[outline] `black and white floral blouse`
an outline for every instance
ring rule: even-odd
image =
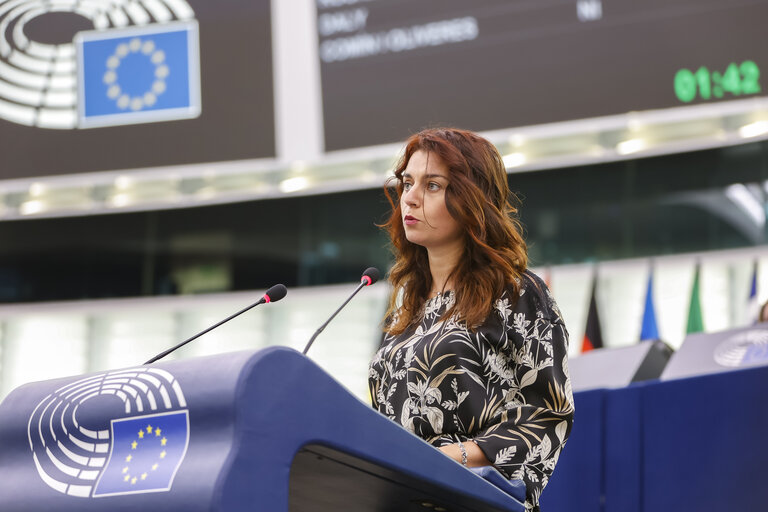
[[[537,510],[541,491],[547,483],[570,432],[574,413],[573,399],[568,370],[568,335],[559,310],[545,284],[528,270],[522,277],[522,285],[516,298],[510,285],[495,303],[493,310],[482,326],[471,332],[453,317],[444,319],[440,316],[453,304],[454,296],[450,291],[426,301],[422,320],[416,328],[394,337],[387,335],[371,363],[369,370],[369,385],[374,408],[436,447],[473,439],[497,469],[510,478],[523,480],[527,488],[526,509]]]

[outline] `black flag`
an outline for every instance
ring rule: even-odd
[[[603,342],[596,302],[596,293],[597,279],[594,277],[592,288],[588,314],[585,332],[581,349],[582,353],[594,349],[603,347]]]

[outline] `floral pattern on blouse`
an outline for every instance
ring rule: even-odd
[[[450,291],[427,301],[420,324],[397,336],[386,335],[369,368],[369,385],[373,407],[411,432],[437,447],[461,441],[473,440],[493,465],[507,477],[524,481],[527,489],[526,506],[527,510],[538,510],[539,498],[551,475],[571,430],[574,412],[573,398],[568,369],[568,334],[558,308],[545,284],[530,271],[522,276],[520,292],[514,297],[514,288],[509,285],[496,302],[492,312],[483,324],[473,332],[453,316],[445,319],[440,317],[455,301]]]

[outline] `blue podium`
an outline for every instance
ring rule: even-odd
[[[576,418],[567,446],[541,499],[541,507],[544,512],[567,510],[582,512],[647,512],[760,511],[768,509],[768,444],[764,440],[768,427],[768,409],[763,405],[768,381],[768,367],[762,366],[663,381],[646,381],[615,389],[596,389],[574,393]]]
[[[391,511],[522,512],[525,488],[503,480],[497,485],[466,469],[359,401],[314,363],[292,349],[275,347],[255,352],[239,352],[27,384],[13,391],[0,405],[0,509],[4,511],[180,511]]]

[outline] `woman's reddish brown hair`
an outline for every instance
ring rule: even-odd
[[[423,313],[423,306],[433,285],[426,249],[407,240],[403,226],[400,203],[403,191],[402,175],[412,155],[420,149],[440,159],[449,171],[449,183],[446,189],[446,205],[449,212],[465,229],[465,252],[452,274],[455,298],[454,306],[445,313],[446,317],[455,314],[471,329],[478,327],[490,313],[494,302],[509,284],[518,293],[522,275],[527,267],[527,251],[516,209],[509,200],[512,196],[508,187],[506,170],[498,150],[488,141],[472,132],[453,128],[435,128],[422,131],[409,138],[395,171],[396,197],[385,187],[385,191],[393,211],[388,221],[381,226],[389,233],[396,261],[389,274],[389,279],[394,288],[387,315],[390,321],[384,328],[392,335],[400,334],[420,320]],[[397,306],[397,295],[402,289],[402,306]]]

